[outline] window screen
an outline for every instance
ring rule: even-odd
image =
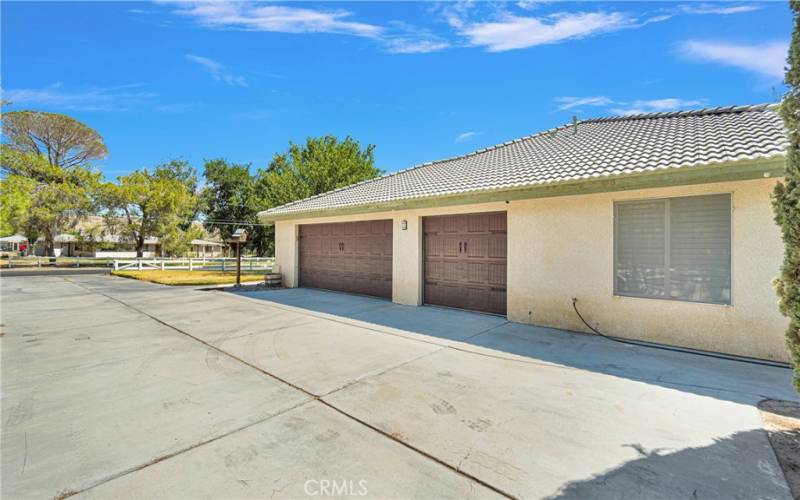
[[[615,208],[615,294],[725,304],[731,303],[731,206],[729,194],[616,203]]]

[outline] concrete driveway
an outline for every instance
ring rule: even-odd
[[[89,497],[100,498],[231,498],[360,496],[386,498],[541,498],[790,498],[789,491],[753,405],[762,398],[795,399],[787,370],[623,345],[595,337],[510,323],[499,317],[426,307],[411,308],[376,299],[299,289],[238,294],[166,287],[106,276],[2,278],[2,497],[7,498]]]

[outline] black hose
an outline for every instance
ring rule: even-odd
[[[598,336],[620,343],[669,351],[696,355],[726,360],[735,361],[759,365],[782,368],[790,368],[789,364],[776,361],[763,360],[742,356],[724,354],[688,348],[677,347],[643,341],[631,340],[604,334],[589,324],[581,314],[577,307],[578,298],[572,298],[573,309],[585,326]]]

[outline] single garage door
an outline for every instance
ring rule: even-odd
[[[506,314],[506,279],[507,225],[505,212],[485,213],[428,217],[423,219],[424,241],[424,303],[502,314]]]
[[[334,290],[391,298],[392,290],[392,220],[376,220],[359,222],[303,225],[299,226],[299,286]]]

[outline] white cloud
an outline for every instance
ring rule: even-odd
[[[176,2],[176,13],[192,18],[204,27],[236,29],[251,31],[291,33],[328,33],[360,36],[374,39],[381,42],[386,51],[393,53],[426,53],[440,51],[450,47],[452,43],[428,31],[403,22],[393,21],[386,27],[349,20],[354,16],[351,12],[340,9],[315,9],[302,7],[257,4],[233,1],[214,2]],[[211,70],[212,66],[208,63],[207,67]]]
[[[202,2],[178,2],[176,12],[194,19],[203,26],[223,28],[235,28],[256,31],[294,33],[335,33],[371,37],[378,37],[383,29],[375,25],[347,20],[353,13],[341,9],[329,10],[302,8],[290,6],[255,4],[246,2],[224,1],[206,1]]]
[[[704,4],[690,5],[684,5],[680,7],[681,11],[688,14],[711,14],[726,15],[753,12],[761,9],[761,7],[756,5],[741,5],[727,6],[724,4],[712,4],[702,3]]]
[[[541,6],[542,4],[549,3],[549,0],[519,0],[516,2],[516,6],[524,10],[534,10]]]
[[[408,54],[413,53],[425,53],[441,51],[451,46],[450,42],[432,32],[428,29],[422,28],[400,21],[390,21],[382,38],[385,47],[388,52]]]
[[[690,109],[703,104],[706,99],[693,99],[667,98],[627,101],[616,100],[606,96],[592,96],[588,97],[557,97],[553,99],[558,105],[558,111],[564,111],[583,106],[588,106],[604,108],[610,112],[619,115],[627,115]]]
[[[592,97],[558,97],[554,99],[558,104],[559,102],[558,110],[566,110],[581,106],[606,106],[616,103],[613,100],[605,96],[596,96]]]
[[[65,90],[59,82],[48,87],[40,88],[3,89],[3,97],[11,102],[15,107],[24,106],[40,107],[52,110],[97,111],[125,111],[143,106],[157,96],[154,92],[136,92],[129,90],[139,85],[130,85],[106,88],[93,88],[85,90]]]
[[[628,103],[619,102],[618,104],[625,106],[611,108],[612,112],[618,115],[632,115],[657,112],[684,110],[696,107],[703,104],[703,100],[686,100],[678,98],[660,98],[662,99],[642,100],[638,100]]]
[[[691,40],[681,44],[681,52],[687,57],[697,60],[713,62],[754,72],[770,78],[781,79],[783,76],[788,47],[788,42],[778,41],[754,45],[747,45],[724,42]]]
[[[454,140],[454,142],[457,143],[463,142],[480,135],[480,132],[470,131],[459,134]]]
[[[606,13],[602,12],[579,12],[569,13],[564,12],[545,17],[524,17],[504,13],[498,21],[490,22],[464,24],[460,29],[461,34],[467,37],[472,45],[483,46],[492,52],[496,52],[530,47],[539,45],[556,43],[567,40],[583,38],[635,26],[635,21],[624,14],[617,12]]]
[[[401,37],[403,36],[389,39],[385,42],[388,52],[408,54],[413,53],[427,53],[440,51],[450,47],[450,43],[444,40],[435,38],[429,39],[422,39],[410,37]]]
[[[205,68],[208,72],[215,80],[224,82],[230,85],[243,86],[247,85],[245,78],[241,76],[232,75],[226,71],[225,66],[214,60],[206,57],[188,54],[185,57],[189,60]]]

